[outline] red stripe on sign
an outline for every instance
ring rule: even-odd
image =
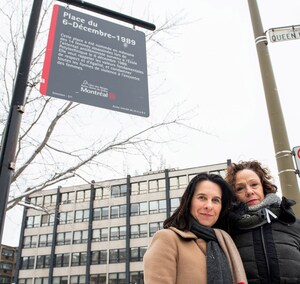
[[[60,5],[54,5],[53,10],[50,27],[47,44],[45,57],[44,64],[42,72],[42,80],[40,86],[40,92],[42,95],[46,95],[47,91],[51,63],[53,47],[55,38],[56,27],[59,9]]]

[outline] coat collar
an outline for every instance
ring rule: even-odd
[[[193,233],[189,231],[182,231],[174,227],[170,227],[169,229],[173,231],[182,237],[188,239],[195,239],[196,241],[197,237],[194,233]]]

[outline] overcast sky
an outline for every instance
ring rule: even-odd
[[[150,120],[153,109],[161,106],[162,113],[170,103],[178,103],[188,109],[195,108],[197,115],[193,124],[201,128],[203,132],[187,132],[183,128],[178,135],[178,142],[171,147],[163,146],[159,150],[166,167],[184,168],[226,162],[227,158],[235,162],[242,160],[256,159],[269,166],[278,185],[277,169],[271,133],[254,39],[247,0],[170,0],[102,1],[92,1],[101,6],[151,22],[158,26],[168,18],[182,17],[182,23],[187,23],[175,29],[174,34],[166,36],[166,46],[171,52],[162,49],[152,58],[147,58],[151,65],[151,75],[149,79]],[[275,43],[269,42],[268,46],[272,63],[291,148],[300,145],[299,116],[300,98],[299,94],[300,40],[294,40]],[[300,0],[278,0],[266,1],[260,0],[259,5],[264,31],[276,27],[300,25]],[[7,217],[11,226],[4,231],[3,242],[9,245],[18,245],[18,229],[21,223],[15,220],[10,212]],[[142,157],[126,161],[126,167],[132,175],[149,170],[149,161]],[[160,99],[151,97],[152,92],[159,86],[163,95]],[[158,166],[159,161],[151,161],[153,169]]]
[[[152,21],[158,26],[166,18],[175,17],[179,14],[184,16],[183,22],[191,22],[176,30],[176,36],[165,43],[175,52],[167,57],[165,53],[155,61],[157,69],[164,78],[164,89],[167,93],[164,97],[166,103],[176,101],[180,103],[184,101],[187,108],[196,106],[198,114],[198,126],[212,135],[207,135],[195,132],[186,136],[182,144],[178,143],[176,147],[172,147],[172,152],[165,148],[162,152],[168,166],[181,168],[223,162],[229,159],[235,162],[240,160],[257,159],[270,167],[276,179],[277,167],[274,155],[274,150],[258,60],[248,6],[248,1],[244,0],[240,1],[233,0],[157,1],[147,1],[120,1],[93,1],[107,8],[129,13],[133,16]],[[297,125],[300,101],[298,82],[300,59],[298,55],[300,44],[300,39],[275,43],[269,42],[268,46],[290,143],[291,148],[300,145],[300,133]],[[275,0],[273,1],[258,1],[263,26],[265,31],[272,28],[295,25],[300,25],[300,2],[296,0],[289,0],[285,1]],[[150,76],[149,80],[150,98],[151,103],[151,89],[156,85]]]

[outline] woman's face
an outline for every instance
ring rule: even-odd
[[[247,169],[245,169],[238,172],[237,171],[235,185],[234,184],[236,198],[240,201],[248,204],[248,206],[252,206],[261,203],[265,197],[264,194],[263,188],[259,177],[254,171]]]
[[[194,194],[191,201],[191,205],[190,212],[193,217],[201,224],[205,226],[210,227],[214,225],[217,221],[219,217],[222,207],[222,192],[220,186],[210,181],[205,180],[197,184]]]

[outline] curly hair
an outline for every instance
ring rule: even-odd
[[[225,179],[232,187],[235,191],[236,174],[240,171],[246,169],[251,170],[257,174],[260,179],[263,189],[264,194],[273,193],[277,192],[277,187],[276,185],[272,183],[272,177],[268,168],[263,166],[260,162],[259,162],[255,160],[251,161],[241,161],[238,163],[232,163],[228,165],[226,174]]]
[[[233,194],[232,190],[227,182],[220,176],[215,174],[205,173],[200,173],[193,178],[189,183],[186,189],[181,198],[180,204],[178,208],[174,212],[171,216],[164,221],[163,226],[164,228],[168,228],[172,226],[177,228],[181,230],[190,230],[191,225],[190,220],[190,213],[191,201],[197,186],[197,185],[203,181],[210,181],[218,185],[222,192],[222,208],[219,217],[217,221],[213,226],[215,228],[223,228],[225,225],[223,218],[228,212],[230,208],[231,204],[233,200]]]

